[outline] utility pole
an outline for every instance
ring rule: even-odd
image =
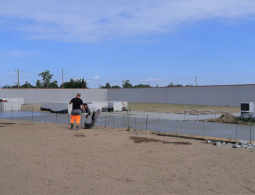
[[[64,82],[63,77],[63,68],[62,70],[62,89],[63,87]]]
[[[18,90],[19,88],[19,69],[17,69],[17,73],[18,81]]]
[[[197,86],[197,77],[195,77],[195,86]]]

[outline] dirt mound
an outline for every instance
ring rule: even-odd
[[[219,118],[215,119],[215,122],[230,123],[235,123],[236,121],[236,117],[233,115],[229,113],[224,113],[226,114],[222,114]]]

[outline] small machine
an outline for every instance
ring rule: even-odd
[[[254,118],[255,116],[255,102],[242,102],[240,106],[241,106],[241,116],[246,118],[250,117]]]

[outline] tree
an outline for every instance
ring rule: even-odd
[[[139,84],[132,87],[136,88],[148,88],[152,86],[149,85]]]
[[[112,88],[110,84],[111,83],[106,83],[106,85],[104,86],[99,87],[101,88]]]
[[[6,85],[2,88],[11,88],[11,86],[10,85]]]
[[[40,80],[37,80],[36,84],[36,88],[42,88],[42,84]]]
[[[50,82],[49,87],[50,88],[58,88],[58,85],[56,80],[52,81],[54,82]]]
[[[165,87],[181,87],[182,85],[181,84],[177,84],[177,85],[172,82],[172,83],[169,84]]]
[[[70,79],[70,81],[68,82],[64,82],[63,87],[64,88],[87,88],[87,82],[83,79],[75,79],[77,80]],[[60,89],[62,86],[61,84]]]
[[[132,84],[129,83],[129,80],[125,80],[123,81],[122,82],[122,88],[132,88]]]
[[[41,87],[45,88],[49,88],[51,81],[53,75],[49,73],[51,72],[48,70],[44,70],[46,71],[39,74],[38,75],[38,76],[42,76],[43,80],[42,86]]]
[[[77,88],[87,88],[87,82],[83,79],[76,79],[76,82]]]
[[[25,84],[20,86],[20,88],[36,88],[32,85],[31,85],[27,80]]]
[[[118,85],[114,85],[114,86],[111,87],[113,88],[122,88]]]

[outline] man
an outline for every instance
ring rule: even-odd
[[[84,103],[83,106],[84,104],[84,109],[86,109],[88,114],[84,116],[87,118],[88,118],[89,115],[92,115],[91,120],[91,127],[92,129],[96,129],[97,120],[100,114],[100,108],[95,105],[91,104],[88,104]]]
[[[70,130],[72,130],[74,125],[75,119],[76,121],[76,130],[79,130],[79,126],[81,117],[81,105],[84,111],[83,101],[80,99],[81,95],[82,94],[78,93],[77,94],[76,98],[74,98],[68,103],[70,104],[74,104],[72,105],[71,118],[71,126]]]

